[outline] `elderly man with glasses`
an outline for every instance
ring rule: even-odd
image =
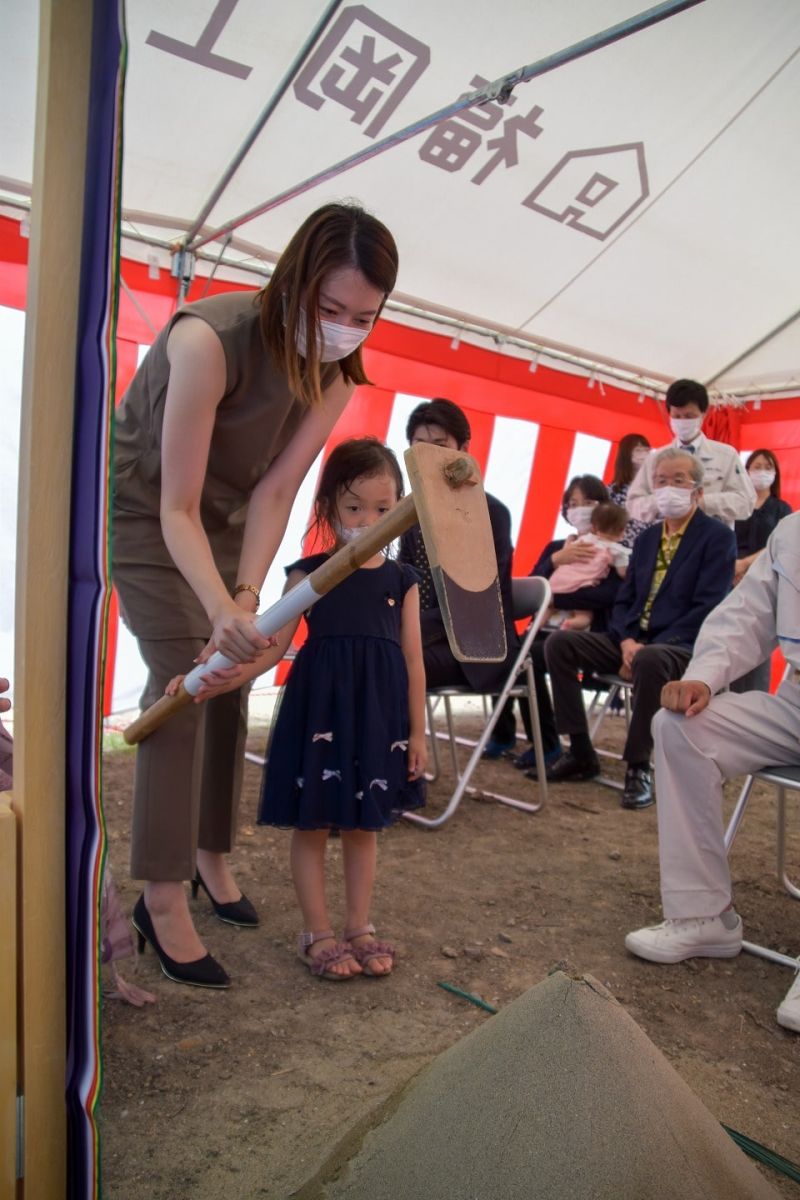
[[[627,767],[622,805],[633,810],[647,807],[654,802],[650,765],[652,747],[651,722],[659,706],[662,687],[671,680],[679,679],[690,659],[695,638],[706,616],[721,602],[732,586],[736,549],[733,533],[720,521],[706,515],[697,505],[702,493],[703,468],[698,458],[677,447],[667,447],[653,455],[654,494],[661,520],[642,532],[635,542],[626,577],[618,593],[607,633],[557,631],[547,640],[545,654],[552,686],[557,730],[570,738],[570,749],[547,769],[550,781],[589,780],[599,773],[598,759],[590,741],[579,672],[617,673],[633,682],[631,721],[623,754]]]

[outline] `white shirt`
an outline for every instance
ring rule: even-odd
[[[703,467],[703,496],[700,506],[707,515],[718,518],[732,528],[735,520],[745,519],[752,514],[756,501],[756,493],[737,451],[728,444],[709,440],[701,433],[684,447],[677,438],[673,445],[693,452]],[[653,493],[653,466],[658,450],[652,450],[645,460],[630,486],[625,505],[633,519],[651,522],[660,519]]]
[[[764,550],[756,559],[742,580],[710,614],[702,625],[694,646],[693,656],[684,673],[684,679],[702,681],[715,693],[768,658],[778,645],[791,666],[800,669],[800,512],[789,515],[780,521],[771,535]]]

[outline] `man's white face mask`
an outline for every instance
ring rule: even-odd
[[[673,486],[666,486],[654,490],[653,495],[656,502],[659,514],[663,518],[679,519],[687,515],[692,508],[694,489],[684,488]]]
[[[703,422],[702,416],[695,418],[670,418],[670,426],[674,434],[682,444],[687,445],[698,436],[702,428]]]

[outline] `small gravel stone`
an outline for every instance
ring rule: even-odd
[[[448,945],[443,945],[440,951],[443,956],[447,958],[454,959],[458,957],[459,953],[457,949]]]

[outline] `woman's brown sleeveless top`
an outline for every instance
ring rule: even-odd
[[[298,428],[306,410],[290,392],[285,375],[272,364],[261,332],[259,297],[237,291],[189,304],[176,313],[159,335],[133,379],[117,411],[115,433],[113,525],[113,577],[120,594],[124,618],[134,634],[144,639],[207,637],[211,627],[202,606],[174,564],[163,539],[160,522],[161,450],[164,405],[170,369],[166,347],[171,328],[185,315],[206,320],[222,342],[226,365],[226,388],[216,414],[201,499],[201,517],[219,570],[228,587],[234,586],[248,504],[253,489]],[[334,380],[339,365],[329,364],[323,369],[322,388]]]

